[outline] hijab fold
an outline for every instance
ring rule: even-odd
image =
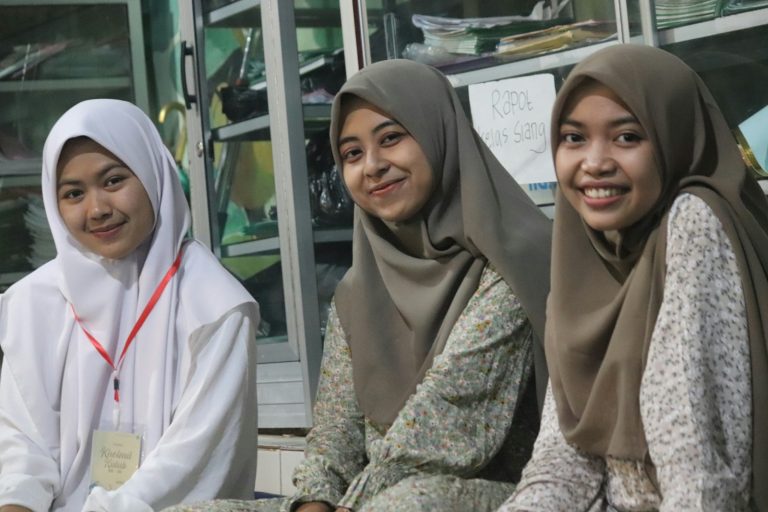
[[[628,250],[616,254],[599,235],[586,226],[561,193],[557,194],[552,263],[552,290],[548,305],[546,353],[561,429],[567,440],[591,454],[647,461],[647,445],[639,410],[639,391],[649,345],[663,297],[665,269],[667,216],[674,199],[681,193],[692,193],[703,199],[719,218],[736,254],[746,305],[752,369],[753,417],[753,498],[761,510],[768,510],[768,489],[760,483],[768,481],[768,359],[765,348],[768,337],[768,206],[763,192],[748,172],[726,122],[708,89],[692,69],[670,53],[647,46],[617,45],[593,54],[574,68],[558,94],[552,114],[552,140],[559,134],[559,123],[570,98],[586,82],[597,81],[614,91],[635,115],[652,142],[662,184],[661,197],[647,217],[622,232],[622,240],[630,241]]]
[[[401,124],[419,143],[432,167],[436,188],[420,214],[402,223],[387,223],[356,207],[354,223],[353,264],[337,288],[335,298],[338,314],[352,352],[354,385],[359,402],[366,416],[383,425],[391,424],[432,363],[433,358],[442,351],[453,325],[478,287],[483,269],[490,262],[518,296],[537,334],[542,335],[548,282],[551,224],[506,171],[474,131],[452,86],[437,69],[407,60],[389,60],[368,66],[350,79],[337,94],[333,105],[330,137],[336,163],[341,168],[338,141],[342,126],[341,107],[351,97],[361,98],[379,108]]]

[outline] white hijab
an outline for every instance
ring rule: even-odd
[[[42,188],[47,217],[57,249],[57,257],[25,279],[29,282],[3,301],[0,320],[4,351],[35,421],[51,418],[36,425],[53,458],[60,461],[63,497],[81,494],[90,456],[90,436],[94,429],[112,428],[113,395],[110,366],[101,358],[73,318],[72,305],[84,324],[117,363],[128,333],[184,244],[182,264],[129,348],[120,372],[120,419],[122,430],[134,429],[143,434],[143,456],[152,450],[169,425],[191,363],[188,338],[197,328],[216,321],[232,308],[254,300],[205,247],[195,241],[183,244],[191,221],[188,206],[176,173],[176,166],[150,119],[136,106],[120,100],[98,99],[79,103],[64,114],[53,127],[44,146]],[[129,256],[119,260],[109,260],[88,251],[71,236],[58,212],[56,164],[66,140],[85,135],[106,148],[130,168],[144,185],[154,210],[155,224],[151,238]],[[37,378],[19,378],[22,372],[33,372]]]

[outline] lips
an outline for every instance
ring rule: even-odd
[[[614,184],[605,182],[601,183],[592,182],[578,187],[582,195],[582,200],[587,207],[594,209],[600,209],[609,208],[622,201],[626,194],[630,191],[629,187]]]
[[[371,195],[383,195],[394,190],[401,185],[406,178],[400,178],[398,179],[379,184],[369,189],[368,193]]]
[[[121,228],[124,224],[124,222],[99,227],[90,229],[90,233],[95,236],[99,238],[108,238],[118,233]]]

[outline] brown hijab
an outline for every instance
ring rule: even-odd
[[[752,368],[754,434],[753,455],[753,483],[768,483],[768,359],[766,349],[768,322],[768,282],[765,275],[768,262],[768,205],[761,190],[746,169],[726,121],[706,87],[694,71],[676,57],[658,48],[619,44],[594,54],[575,67],[560,91],[553,109],[552,136],[557,141],[560,120],[569,98],[585,81],[595,80],[612,89],[633,112],[651,139],[662,182],[662,195],[649,216],[623,232],[617,249],[608,248],[604,238],[587,227],[561,194],[557,195],[552,262],[552,287],[548,307],[546,352],[561,429],[567,439],[589,453],[647,461],[647,446],[639,411],[639,389],[650,340],[664,289],[667,214],[676,196],[684,192],[698,195],[712,208],[722,223],[736,253],[745,297]],[[765,484],[759,489],[753,485],[753,495],[761,510],[768,510],[768,495]]]
[[[333,104],[330,137],[336,163],[342,168],[337,144],[343,121],[340,117],[342,103],[352,95],[373,104],[399,122],[422,147],[435,175],[435,190],[420,214],[405,222],[387,223],[355,207],[353,265],[337,287],[335,298],[338,314],[351,349],[356,396],[365,415],[381,425],[391,424],[432,363],[433,357],[442,351],[452,327],[477,288],[485,263],[490,262],[515,292],[538,334],[543,334],[545,303],[548,291],[551,224],[505,170],[474,131],[452,86],[437,69],[407,60],[390,60],[370,65],[349,79],[338,93]]]

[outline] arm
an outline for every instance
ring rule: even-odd
[[[36,512],[47,511],[60,487],[60,477],[57,463],[46,447],[46,443],[39,434],[25,403],[19,391],[13,374],[5,358],[0,373],[0,455],[0,511],[29,510]],[[51,421],[57,421],[52,413]]]
[[[434,359],[432,366],[383,438],[370,444],[370,462],[363,472],[353,481],[339,506],[354,510],[381,491],[414,474],[439,475],[453,475],[470,478],[477,474],[500,449],[509,430],[516,405],[531,372],[532,360],[532,338],[530,326],[520,304],[507,285],[492,269],[486,268],[478,288],[452,329],[443,352]]]
[[[740,278],[732,247],[718,219],[703,201],[693,196],[681,196],[674,205],[669,220],[665,293],[652,337],[647,364],[641,387],[640,405],[650,454],[656,467],[662,500],[660,511],[687,510],[747,510],[750,493],[752,424],[750,362],[745,307]]]
[[[601,458],[583,453],[567,443],[560,430],[551,388],[548,385],[540,428],[531,459],[523,470],[522,477],[515,492],[498,512],[562,510],[588,511],[602,500],[602,488],[605,472],[605,463]]]
[[[161,508],[175,504],[231,495],[253,489],[257,448],[255,375],[256,363],[255,324],[259,321],[252,304],[244,304],[233,309],[217,323],[200,327],[191,337],[192,363],[190,373],[170,425],[157,444],[134,475],[119,489],[110,492],[96,487],[86,502],[83,511],[136,512]]]
[[[358,406],[353,384],[351,356],[333,302],[329,314],[324,351],[313,418],[314,425],[307,437],[306,457],[296,469],[293,478],[297,491],[293,498],[295,503],[306,503],[297,510],[311,510],[310,502],[324,502],[323,504],[313,503],[312,506],[317,507],[338,503],[344,494],[350,482],[367,464],[365,448],[365,429],[363,415]]]

